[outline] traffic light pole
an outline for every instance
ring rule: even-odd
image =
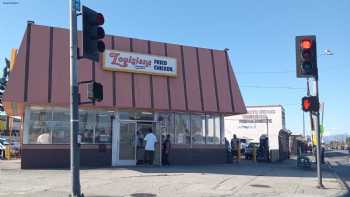
[[[71,124],[70,125],[70,161],[71,177],[71,181],[72,187],[70,196],[75,197],[81,197],[80,180],[79,168],[80,166],[80,152],[78,144],[79,117],[78,104],[78,92],[77,69],[77,17],[76,6],[75,4],[76,0],[70,0],[70,94],[70,120]]]
[[[318,111],[312,112],[313,120],[315,120],[314,125],[316,133],[317,147],[317,153],[316,158],[317,156],[317,168],[318,184],[318,188],[324,188],[322,181],[321,164],[321,142],[320,129],[320,116],[319,109]],[[318,80],[318,76],[316,76],[314,82],[315,87],[314,88],[314,93],[317,98],[318,102],[319,100],[319,95]]]
[[[310,111],[309,115],[311,127],[312,132],[314,129],[315,131],[314,124],[312,114]],[[310,89],[310,80],[311,79],[307,78],[307,96],[311,96]]]

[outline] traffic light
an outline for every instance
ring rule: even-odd
[[[303,97],[302,100],[302,107],[303,111],[308,112],[315,112],[319,111],[319,105],[320,107],[318,99],[316,96],[309,96],[307,97]]]
[[[104,17],[102,14],[95,11],[83,5],[82,10],[83,32],[83,57],[95,61],[99,61],[99,53],[100,53],[104,52],[105,48],[105,44],[104,43],[101,39],[105,38],[105,32],[103,28],[100,26],[104,24]]]
[[[98,102],[103,100],[103,88],[102,84],[96,82],[92,82],[88,84],[88,99],[95,101],[95,100],[98,101]]]
[[[297,77],[300,78],[306,78],[313,77],[317,78],[318,74],[317,63],[317,56],[316,41],[316,37],[314,36],[296,36],[296,63]]]

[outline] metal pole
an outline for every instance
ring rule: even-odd
[[[305,139],[306,139],[306,135],[305,126],[305,113],[303,110],[303,134]]]
[[[79,127],[78,110],[78,94],[77,71],[77,16],[76,11],[75,0],[70,0],[70,94],[71,92],[70,99],[70,123],[71,121],[70,128],[70,163],[72,187],[71,196],[76,197],[81,197],[80,184],[79,170],[80,162],[80,151],[78,145],[78,131]]]
[[[266,117],[266,121],[267,131],[267,137],[269,137],[269,130],[268,121],[268,117]]]
[[[315,125],[314,123],[316,133],[317,147],[317,168],[318,184],[318,188],[324,188],[324,187],[322,183],[321,163],[321,148],[320,125],[320,114],[318,110],[317,112],[313,112],[313,116],[315,121]],[[315,86],[314,89],[315,89],[314,92],[316,97],[319,98],[318,83],[318,78],[317,75],[314,81]]]
[[[324,127],[323,123],[325,122],[323,122],[324,118],[324,110],[325,104],[326,103],[322,102],[322,117],[321,122]]]
[[[310,81],[308,77],[307,79],[307,96],[311,96],[310,89],[310,82],[308,81]],[[311,126],[311,131],[315,130],[314,127],[314,123],[312,118],[312,114],[310,112],[309,115]]]

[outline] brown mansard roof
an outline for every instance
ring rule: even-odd
[[[96,107],[112,109],[132,109],[164,111],[207,112],[213,113],[238,114],[246,113],[246,108],[228,56],[227,51],[192,47],[117,36],[107,35],[104,40],[107,49],[113,49],[173,57],[177,59],[178,69],[178,74],[176,78],[172,77],[156,76],[118,72],[113,72],[102,70],[100,63],[84,59],[78,60],[79,81],[94,79],[104,85],[104,98],[102,102],[96,103]],[[23,115],[25,105],[44,105],[69,106],[69,33],[68,29],[29,24],[26,30],[18,52],[15,65],[11,73],[3,101],[7,112],[12,115]],[[84,87],[80,87],[82,100],[86,99]],[[79,47],[81,44],[81,32],[79,32]]]

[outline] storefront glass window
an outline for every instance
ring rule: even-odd
[[[150,112],[136,112],[138,111],[131,112],[125,111],[123,112],[119,112],[119,119],[124,120],[139,120],[154,121],[154,113]]]
[[[93,111],[85,111],[81,110],[79,114],[79,123],[81,138],[81,143],[85,144],[89,144],[94,143],[95,126],[96,120],[96,113]]]
[[[215,129],[214,140],[213,139],[214,144],[220,144],[221,135],[220,126],[220,117],[219,115],[215,115],[214,117],[214,121],[215,125],[214,123],[215,127],[214,125]]]
[[[66,110],[56,110],[58,111],[53,111],[53,115],[52,120],[48,123],[50,123],[50,127],[52,132],[52,143],[55,144],[65,144],[69,143],[70,135],[70,131],[69,118],[70,116],[68,111]]]
[[[163,112],[159,112],[161,113],[158,113],[158,120],[157,120],[159,124],[161,132],[161,134],[165,136],[169,134],[170,135],[170,139],[171,143],[174,143],[175,141],[174,124],[174,113]]]
[[[175,143],[180,144],[190,144],[191,142],[190,126],[190,122],[189,115],[184,113],[176,113],[175,116]]]
[[[192,114],[191,117],[191,124],[192,142],[194,144],[205,144],[205,115],[198,115]]]
[[[52,142],[52,134],[51,130],[49,126],[49,122],[52,118],[52,114],[50,111],[44,110],[36,110],[31,113],[28,132],[29,132],[26,138],[25,140],[24,138],[24,143],[37,144],[51,144]]]
[[[112,114],[102,112],[98,112],[96,115],[96,122],[95,139],[95,143],[111,143],[112,125],[112,121],[111,116]]]
[[[206,143],[209,144],[214,144],[215,133],[214,120],[214,116],[211,115],[207,115],[208,126],[208,130],[206,139]]]
[[[220,116],[214,115],[207,115],[208,129],[206,140],[206,143],[209,144],[220,144]]]
[[[33,107],[29,110],[30,112],[30,119],[26,121],[28,121],[29,129],[25,130],[24,137],[24,144],[69,144],[70,136],[70,115],[68,109],[60,108],[51,108]],[[112,118],[113,113],[105,112],[98,112],[91,110],[79,110],[79,124],[80,132],[82,139],[81,143],[111,143],[112,123]]]

